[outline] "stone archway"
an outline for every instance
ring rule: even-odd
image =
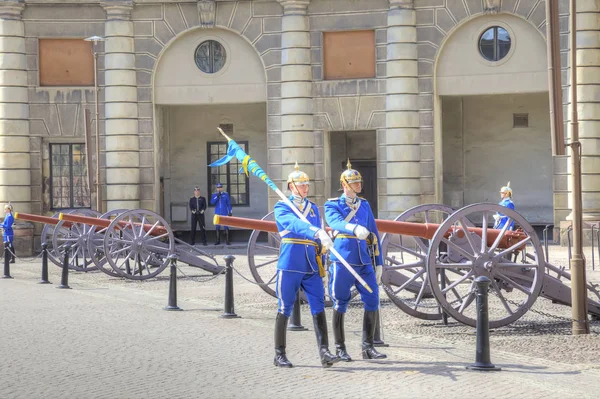
[[[215,128],[220,125],[232,128],[234,140],[247,145],[248,152],[260,163],[266,164],[267,154],[266,134],[267,128],[266,106],[267,96],[265,68],[257,51],[245,38],[234,32],[218,28],[204,29],[196,28],[185,32],[173,39],[160,55],[153,73],[153,99],[155,119],[155,167],[156,181],[163,180],[164,193],[162,214],[177,228],[187,228],[188,212],[187,202],[194,186],[200,186],[202,195],[210,199],[210,193],[217,179],[227,178],[234,205],[241,205],[236,211],[236,215],[248,217],[263,217],[267,212],[267,194],[263,183],[250,178],[247,183],[238,183],[237,173],[230,172],[226,177],[219,168],[219,178],[207,166],[216,154],[212,152],[217,142],[224,143],[224,139]],[[202,71],[195,61],[195,53],[199,46],[212,41],[225,52],[224,62],[208,71]],[[209,230],[212,226],[212,207],[206,212],[206,223]],[[248,192],[252,192],[250,204],[244,202]]]
[[[448,36],[438,54],[435,66],[435,124],[436,152],[441,155],[436,169],[444,203],[458,208],[473,202],[495,202],[499,200],[498,189],[509,181],[514,189],[518,211],[534,224],[554,223],[553,187],[553,178],[548,97],[546,44],[542,35],[529,21],[511,14],[482,15],[465,22]],[[511,49],[503,59],[493,62],[487,60],[479,53],[478,42],[483,31],[494,26],[503,27],[511,35]]]

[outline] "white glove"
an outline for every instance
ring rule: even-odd
[[[495,221],[496,222],[500,219],[500,215],[499,214],[495,214],[494,213],[493,218]]]
[[[353,231],[357,238],[361,240],[365,240],[369,235],[370,234],[369,230],[362,226],[358,225],[354,228],[354,231]]]
[[[333,247],[333,242],[326,231],[322,229],[320,229],[315,233],[315,238],[317,238],[320,240],[323,247],[325,251],[327,251],[331,248]]]
[[[383,267],[381,265],[377,265],[375,268],[376,279],[377,285],[380,285],[381,283],[382,275],[383,271]]]
[[[206,211],[202,210],[201,209],[200,214],[204,214],[204,212]]]

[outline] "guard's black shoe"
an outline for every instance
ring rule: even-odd
[[[285,347],[279,347],[281,348],[276,348],[276,354],[274,360],[274,364],[276,367],[280,367],[291,368],[293,367],[292,363],[287,359],[285,351]]]
[[[340,361],[342,360],[337,356],[331,353],[326,347],[322,347],[320,350],[320,354],[321,362],[323,368],[327,368]]]
[[[376,350],[372,345],[368,346],[363,344],[362,353],[363,359],[386,359],[387,355],[381,353]]]
[[[348,353],[345,347],[346,346],[340,346],[336,345],[336,352],[337,356],[342,360],[340,361],[348,362],[352,362],[352,359]]]

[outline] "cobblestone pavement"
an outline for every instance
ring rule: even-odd
[[[499,330],[497,347],[492,333],[492,362],[502,368],[501,372],[475,372],[464,369],[475,359],[474,328],[420,321],[399,313],[392,304],[385,307],[385,340],[390,346],[380,350],[388,355],[387,361],[359,361],[361,311],[356,305],[349,311],[347,327],[348,348],[356,361],[321,369],[308,309],[303,306],[302,321],[309,331],[288,333],[288,355],[295,366],[292,370],[272,367],[275,300],[251,283],[235,275],[235,310],[242,318],[222,320],[223,277],[203,283],[202,271],[182,265],[178,288],[180,312],[164,312],[168,294],[168,272],[151,281],[138,282],[112,278],[100,273],[71,273],[68,280],[72,290],[55,289],[60,279],[60,268],[50,264],[50,279],[54,285],[38,285],[41,265],[38,258],[29,262],[25,259],[11,266],[12,280],[0,280],[0,398],[232,398],[303,397],[343,398],[353,395],[362,397],[429,398],[433,397],[458,398],[492,397],[497,398],[598,398],[600,375],[598,327],[591,335],[579,338],[570,336],[564,328],[546,334],[520,330]],[[561,358],[549,353],[562,343],[565,352],[576,346],[584,353],[595,352],[589,357]],[[249,275],[242,250],[233,249],[239,269]],[[513,350],[522,340],[528,347],[539,346],[539,351]],[[509,335],[512,341],[502,340]]]

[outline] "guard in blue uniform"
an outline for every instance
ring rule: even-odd
[[[321,220],[317,206],[306,198],[309,190],[309,178],[307,174],[300,171],[296,163],[296,170],[289,175],[287,181],[288,189],[293,193],[289,198],[295,207],[305,216],[309,223],[302,221],[289,205],[281,201],[274,206],[275,220],[281,239],[280,253],[277,266],[276,293],[278,300],[278,310],[275,326],[275,352],[274,365],[280,367],[292,367],[292,363],[286,357],[286,333],[288,321],[293,309],[297,294],[301,287],[304,291],[313,316],[313,320],[322,367],[330,367],[341,359],[329,352],[324,297],[325,293],[322,279],[326,274],[322,264],[323,258],[322,254],[334,244],[326,231],[320,228]]]
[[[330,276],[329,285],[330,295],[333,301],[333,326],[336,348],[336,354],[344,361],[352,361],[345,347],[344,318],[348,304],[351,299],[351,289],[354,285],[360,294],[364,305],[362,344],[362,353],[363,359],[378,359],[387,358],[385,354],[379,353],[374,347],[374,336],[379,306],[379,294],[378,285],[381,280],[383,259],[379,249],[380,240],[374,217],[369,203],[363,198],[359,198],[357,194],[362,191],[362,177],[360,173],[352,168],[349,160],[346,169],[341,175],[340,181],[344,194],[339,197],[328,200],[325,204],[325,216],[327,224],[336,231],[334,235],[334,247],[337,251],[364,280],[374,292],[369,293],[356,279],[337,258],[330,253]]]
[[[506,207],[510,209],[514,210],[515,208],[512,198],[513,193],[510,187],[510,182],[508,182],[506,186],[503,186],[500,190],[501,202],[500,200],[499,205]],[[497,229],[502,229],[509,219],[507,216],[502,213],[498,213],[493,216],[495,221],[494,228]],[[514,230],[514,220],[511,220],[507,230]]]
[[[224,191],[221,183],[217,183],[216,186],[217,192],[213,194],[210,203],[211,205],[215,205],[215,214],[218,215],[228,216],[232,216],[232,208],[229,194]],[[223,226],[225,234],[226,244],[230,246],[229,226]],[[221,226],[216,224],[216,240],[215,245],[220,245],[220,232]]]
[[[15,263],[14,235],[13,226],[14,221],[13,210],[11,203],[4,206],[4,220],[1,226],[3,233],[3,239],[4,245],[8,245],[11,252],[11,258],[10,263]]]

